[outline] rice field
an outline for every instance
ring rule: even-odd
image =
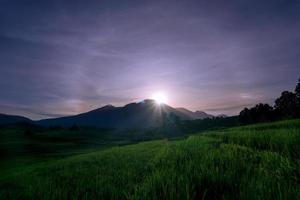
[[[0,199],[114,199],[118,200],[127,199],[247,199],[300,199],[300,120],[285,121],[232,128],[219,131],[214,131],[193,135],[185,139],[175,140],[166,139],[147,142],[118,147],[111,147],[91,152],[85,152],[65,157],[60,159],[56,158],[28,164],[18,164],[11,170],[0,168],[4,173],[0,173]]]

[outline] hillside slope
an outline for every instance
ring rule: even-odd
[[[208,118],[212,118],[215,116],[206,113],[202,111],[197,111],[193,112],[185,108],[175,108],[179,111],[189,116],[193,119],[195,120],[196,119],[203,119]]]
[[[183,140],[170,141],[166,140],[147,142],[121,147],[116,147],[91,153],[74,156],[65,159],[38,163],[30,166],[21,166],[13,172],[0,175],[0,199],[7,199],[268,199],[300,199],[299,175],[300,169],[300,120],[287,121],[228,129],[220,132],[214,132],[193,136]]]
[[[1,114],[0,112],[0,125],[15,124],[15,123],[26,122],[31,122],[31,120],[25,117],[13,115]]]
[[[165,123],[170,123],[175,122],[178,120],[192,120],[200,117],[195,116],[198,114],[191,115],[192,112],[187,110],[183,111],[179,109],[174,108],[165,104],[158,105],[154,100],[145,100],[138,103],[132,103],[127,105],[123,107],[115,107],[110,105],[85,113],[73,116],[59,118],[53,119],[48,119],[39,121],[38,124],[46,126],[71,126],[75,124],[81,126],[90,126],[112,128],[119,128],[123,129],[129,128],[131,129],[140,128],[144,129],[161,126]]]

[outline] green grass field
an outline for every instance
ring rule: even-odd
[[[90,148],[82,148],[75,151],[76,143],[51,143],[50,148],[58,149],[55,153],[49,154],[49,152],[33,157],[29,152],[25,155],[11,156],[7,155],[1,159],[0,190],[0,199],[119,199],[239,199],[300,199],[300,120],[290,120],[280,122],[239,127],[218,131],[212,131],[190,136],[186,139],[168,140],[159,140],[123,146],[103,145],[100,149]],[[9,140],[6,132],[6,137],[2,136],[1,148],[15,145],[16,150],[24,140],[13,136]],[[63,146],[64,151],[59,151],[59,145]]]

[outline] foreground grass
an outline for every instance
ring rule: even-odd
[[[120,147],[115,147],[91,153],[87,153],[58,160],[37,163],[30,166],[17,168],[13,172],[0,176],[0,199],[300,199],[300,119],[288,121],[229,129],[221,132],[212,132],[196,135],[183,140],[172,141],[164,140],[148,142]]]

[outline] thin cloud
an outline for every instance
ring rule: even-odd
[[[123,105],[137,99],[147,99],[154,91],[166,90],[170,96],[170,103],[174,106],[192,108],[209,108],[216,111],[223,108],[223,113],[238,114],[239,105],[250,105],[260,102],[273,103],[269,100],[276,98],[283,89],[293,89],[300,73],[300,56],[299,52],[300,40],[300,3],[295,1],[291,2],[279,1],[240,1],[232,0],[224,2],[216,0],[208,1],[105,1],[73,2],[49,0],[27,3],[12,0],[0,2],[1,27],[0,32],[0,91],[0,101],[16,107],[4,110],[11,113],[19,111],[28,116],[45,113],[56,114],[53,109],[58,106],[60,111],[59,115],[82,112],[107,104]],[[32,108],[32,111],[20,109],[19,105]],[[251,98],[241,98],[241,94],[251,94]],[[70,106],[65,102],[78,102]]]

